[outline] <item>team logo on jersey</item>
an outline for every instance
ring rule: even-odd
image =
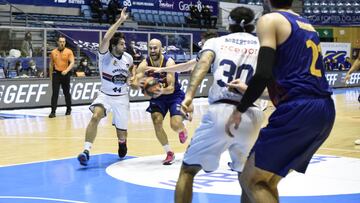
[[[117,85],[121,85],[125,84],[127,80],[127,76],[122,74],[118,74],[120,75],[114,75],[112,78],[112,82]]]
[[[113,63],[114,66],[117,66],[117,62],[118,64],[117,60],[114,60]]]
[[[128,75],[129,77],[129,72],[126,70],[120,69],[116,69],[112,72],[118,72],[118,74],[117,74],[112,77],[112,81],[114,84],[121,85],[125,84],[127,81]]]

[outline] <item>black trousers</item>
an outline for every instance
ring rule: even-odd
[[[52,88],[51,107],[51,112],[53,112],[55,113],[57,106],[60,87],[60,84],[63,91],[65,98],[67,110],[71,110],[71,104],[70,85],[70,71],[68,74],[64,75],[61,74],[61,72],[57,71],[54,70],[53,75],[52,84]]]

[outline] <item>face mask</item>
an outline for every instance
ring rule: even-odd
[[[87,62],[83,62],[82,64],[83,66],[87,66]]]
[[[37,67],[33,66],[29,66],[32,68],[30,69],[35,69]]]

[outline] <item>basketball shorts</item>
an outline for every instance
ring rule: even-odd
[[[117,129],[123,130],[127,130],[128,125],[129,111],[129,98],[128,94],[123,95],[119,96],[110,96],[103,93],[99,91],[97,97],[92,103],[89,108],[93,113],[93,111],[95,106],[101,105],[105,108],[106,114],[106,115],[110,112],[112,112],[113,116],[112,123]]]
[[[158,98],[154,98],[150,100],[150,104],[146,111],[151,113],[155,112],[159,112],[165,117],[168,111],[170,112],[170,116],[178,115],[182,115],[180,111],[181,103],[183,100],[185,96],[184,92],[180,91],[179,92],[169,95],[163,95]]]
[[[200,125],[196,130],[194,135],[184,155],[183,164],[186,165],[200,165],[204,171],[208,172],[215,171],[218,167],[221,154],[228,149],[232,162],[231,166],[232,170],[240,172],[242,171],[250,151],[256,139],[265,116],[263,112],[257,107],[250,107],[246,112],[242,114],[242,119],[239,128],[235,130],[233,125],[231,131],[234,137],[230,137],[225,131],[225,125],[233,111],[235,107],[234,105],[222,103],[216,103],[210,105],[207,113],[202,118]]]
[[[334,123],[335,117],[335,107],[332,99],[329,97],[328,98],[312,99],[300,99],[280,104],[272,114],[269,119],[268,125],[261,130],[258,138],[253,148],[251,153],[255,152],[255,166],[262,169],[284,177],[288,174],[289,170],[293,169],[304,174],[313,155],[319,148],[329,135]]]

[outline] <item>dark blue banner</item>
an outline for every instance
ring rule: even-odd
[[[336,26],[355,25],[360,25],[360,15],[358,14],[315,14],[317,15],[311,14],[304,14],[306,18],[310,21],[311,24],[316,25],[332,25]]]
[[[14,4],[21,4],[38,6],[42,6],[61,7],[70,7],[79,8],[82,6],[80,5],[85,5],[90,3],[90,0],[8,0],[9,3]],[[103,2],[103,3],[107,2],[107,0],[101,2]]]
[[[212,0],[201,0],[203,1],[197,0],[122,0],[124,1],[119,1],[123,7],[127,7],[137,9],[159,10],[163,11],[186,12],[190,12],[190,6],[195,5],[200,11],[206,4],[211,11],[213,16],[218,16],[218,1]],[[64,7],[70,7],[79,8],[83,5],[89,5],[90,1],[91,0],[33,0],[7,0],[12,4],[19,4],[39,6]],[[110,0],[100,0],[106,8]]]
[[[63,31],[58,31],[61,35],[65,36],[67,40],[67,43],[72,47],[76,48],[76,47],[80,48],[80,51],[84,53],[91,61],[96,61],[96,58],[99,45],[99,34],[98,32],[84,31],[65,31],[61,30]],[[72,50],[75,51],[77,50]]]
[[[143,9],[164,11],[183,12],[189,12],[192,5],[195,5],[201,11],[202,8],[206,5],[208,6],[211,11],[213,16],[217,16],[218,14],[218,1],[212,0],[202,0],[204,1],[196,0],[124,0],[123,2],[123,6],[129,7],[132,9]]]

